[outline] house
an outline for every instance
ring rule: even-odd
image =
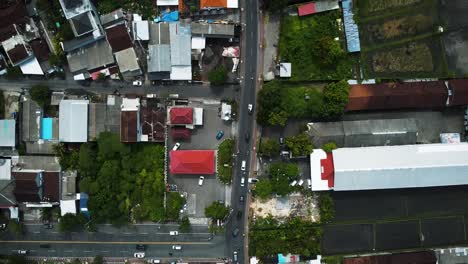
[[[408,252],[388,254],[365,256],[361,257],[343,258],[343,264],[381,264],[379,263],[394,264],[406,263],[417,264],[434,264],[438,263],[436,255],[434,251],[423,251],[419,252]]]
[[[82,80],[90,78],[90,73],[94,71],[99,70],[106,69],[111,67],[115,64],[115,60],[113,55],[112,50],[109,44],[106,40],[100,40],[89,46],[85,48],[74,51],[67,54],[67,58],[70,70],[74,75],[74,80]]]
[[[468,105],[468,79],[453,79],[446,81],[446,84],[449,89],[449,96],[447,105],[450,106],[464,106]]]
[[[195,22],[191,24],[192,35],[197,36],[199,36],[211,38],[233,38],[235,34],[235,28],[233,24],[219,24],[200,22]]]
[[[121,109],[121,130],[120,132],[121,142],[139,142],[141,137],[139,129],[138,130],[139,125],[139,121],[140,99],[135,97],[134,99],[128,98],[123,98]]]
[[[70,142],[76,143],[83,142],[87,142],[88,136],[88,108],[89,100],[63,100],[60,102],[59,123],[59,142]]]
[[[120,8],[110,13],[102,15],[100,17],[101,24],[104,29],[117,25],[124,24],[126,23],[126,20],[125,15],[122,9]]]
[[[468,160],[466,156],[468,152],[468,143],[455,143],[451,144],[434,144],[368,147],[354,148],[339,148],[330,153],[326,154],[321,150],[315,150],[311,155],[311,172],[312,190],[325,190],[332,189],[336,191],[348,191],[429,187],[463,185],[468,184],[468,180],[466,176],[468,172]]]
[[[118,52],[133,47],[133,44],[129,33],[127,28],[125,24],[119,24],[112,27],[106,28],[106,33],[107,39],[111,47],[113,52]]]
[[[169,23],[155,23],[151,22],[149,25],[150,31],[150,38],[148,46],[148,55],[147,59],[148,71],[148,77],[150,81],[159,80],[170,80],[171,66],[170,38],[169,29]]]
[[[77,210],[76,208],[77,198],[76,187],[76,183],[77,171],[67,171],[62,173],[61,182],[61,186],[60,207],[62,216],[68,213],[76,214]]]
[[[200,0],[200,8],[201,10],[206,9],[228,8],[238,8],[238,0]]]
[[[288,63],[284,62],[279,64],[279,76],[282,78],[290,78],[292,75],[291,67],[291,63]]]
[[[372,146],[395,145],[400,145],[417,144],[418,127],[415,119],[381,119],[379,120],[364,120],[348,121],[311,123],[307,124],[308,130],[307,132],[311,138],[314,146],[319,147],[323,146],[325,143],[332,142],[336,143],[338,147],[353,147]]]
[[[175,151],[170,151],[170,174],[184,174],[211,175],[216,172],[215,159],[215,151],[211,150],[179,150]]]
[[[59,202],[59,172],[47,172],[39,170],[24,170],[20,171],[13,171],[12,175],[15,181],[15,187],[14,194],[17,202],[26,204],[27,207],[51,207]]]
[[[122,98],[117,96],[112,95],[108,95],[107,102],[105,103],[89,103],[88,126],[88,141],[94,141],[98,138],[100,133],[108,131],[116,134],[120,133],[121,106],[122,102]]]
[[[190,125],[194,124],[194,117],[193,119],[194,113],[193,108],[189,107],[173,107],[169,109],[169,116],[170,124],[173,125]]]
[[[187,140],[191,138],[191,130],[187,128],[181,127],[172,127],[170,131],[171,138],[174,140]]]
[[[311,2],[298,6],[298,14],[299,16],[303,16],[324,12],[339,9],[339,6],[338,1],[332,1],[323,1]]]
[[[114,54],[121,73],[124,79],[129,80],[133,79],[135,77],[142,75],[143,73],[139,66],[137,56],[135,51],[133,47],[120,51],[119,51]]]
[[[43,71],[30,45],[24,39],[23,35],[17,34],[3,41],[2,40],[2,45],[11,64],[16,67],[16,66],[20,67],[23,74],[36,75],[44,75]]]
[[[169,24],[170,40],[170,51],[171,67],[170,80],[192,80],[191,52],[191,29],[190,24],[184,24],[177,22]]]
[[[10,219],[18,219],[18,213],[17,202],[14,193],[15,185],[14,180],[11,176],[11,159],[0,159],[0,209],[8,209],[10,212]]]
[[[133,30],[133,39],[136,41],[148,41],[149,39],[149,25],[147,20],[135,20],[132,22]]]
[[[345,109],[347,111],[380,110],[405,109],[443,109],[446,105],[448,94],[448,88],[443,81],[429,81],[427,82],[416,82],[394,83],[366,84],[351,85],[348,104]]]
[[[0,148],[3,147],[10,147],[14,148],[16,144],[16,136],[15,129],[16,121],[13,119],[9,120],[0,120]]]

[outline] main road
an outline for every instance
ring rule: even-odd
[[[252,104],[255,113],[256,103],[256,91],[258,76],[257,59],[259,48],[259,38],[258,34],[260,25],[259,20],[259,5],[257,0],[246,0],[241,2],[243,33],[243,40],[241,49],[243,61],[242,67],[243,71],[239,109],[239,130],[237,144],[237,154],[234,171],[231,206],[233,210],[233,214],[226,226],[227,256],[233,259],[233,252],[237,250],[239,263],[248,263],[247,229],[248,217],[248,201],[247,197],[248,193],[248,178],[251,173],[252,163],[251,165],[252,155],[255,150],[255,117],[254,113],[249,113],[248,105]],[[241,165],[244,160],[246,164],[245,170],[241,170]],[[233,231],[239,228],[239,234],[234,236]],[[245,183],[241,187],[241,179],[245,178]],[[244,196],[244,202],[240,202],[240,196]],[[239,211],[242,213],[242,217],[237,217]]]

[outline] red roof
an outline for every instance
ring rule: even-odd
[[[120,25],[115,26],[106,29],[107,38],[110,45],[114,53],[120,51],[127,49],[133,46],[130,36],[124,23]]]
[[[312,3],[305,4],[298,7],[298,14],[299,16],[303,16],[312,14],[316,12],[315,4],[314,2],[310,2]]]
[[[171,137],[174,139],[189,139],[191,138],[191,134],[190,129],[181,127],[175,127],[171,129]]]
[[[121,114],[121,125],[120,134],[121,142],[137,142],[138,118],[138,112],[136,111],[122,111]]]
[[[43,200],[49,202],[59,202],[60,199],[59,194],[60,172],[43,172],[43,177],[44,183],[43,181],[44,194],[43,192],[44,197]]]
[[[468,79],[453,79],[448,81],[449,86],[452,92],[452,96],[450,96],[449,101],[449,105],[452,106],[468,105]]]
[[[422,252],[417,252],[399,253],[382,255],[372,256],[368,256],[352,258],[345,258],[343,261],[344,264],[403,264],[401,263],[407,264],[411,263],[412,264],[437,264],[437,259],[435,255],[434,251],[424,251]]]
[[[333,157],[332,153],[327,153],[327,158],[325,159],[320,160],[322,170],[321,177],[322,180],[327,180],[328,182],[328,186],[329,188],[333,188],[334,186],[334,172]]]
[[[175,107],[170,109],[170,120],[171,124],[193,124],[193,108],[185,107]]]
[[[170,174],[215,174],[215,151],[211,150],[178,150],[176,151],[170,151]]]
[[[227,6],[227,0],[200,0],[200,9],[211,8],[226,8]]]

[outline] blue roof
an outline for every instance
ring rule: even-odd
[[[360,47],[359,32],[358,27],[354,20],[353,8],[353,4],[352,0],[343,0],[342,2],[344,22],[345,33],[347,42],[347,48],[349,52],[358,52],[362,49]]]
[[[53,137],[53,119],[51,118],[42,118],[41,123],[41,139],[47,140],[51,140]]]
[[[81,213],[87,216],[88,220],[90,217],[90,215],[87,207],[88,197],[87,193],[80,193],[80,213]]]

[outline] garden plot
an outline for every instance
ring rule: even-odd
[[[357,3],[359,10],[359,14],[362,15],[369,15],[386,11],[390,9],[395,9],[404,7],[423,2],[423,0],[358,0]]]
[[[314,222],[318,222],[320,218],[320,212],[316,198],[312,196],[305,196],[301,194],[291,194],[290,196],[284,197],[274,197],[266,201],[254,200],[251,205],[251,210],[253,211],[254,217],[266,217],[270,215],[277,219],[285,219],[289,217],[301,217],[305,220],[310,220]]]

